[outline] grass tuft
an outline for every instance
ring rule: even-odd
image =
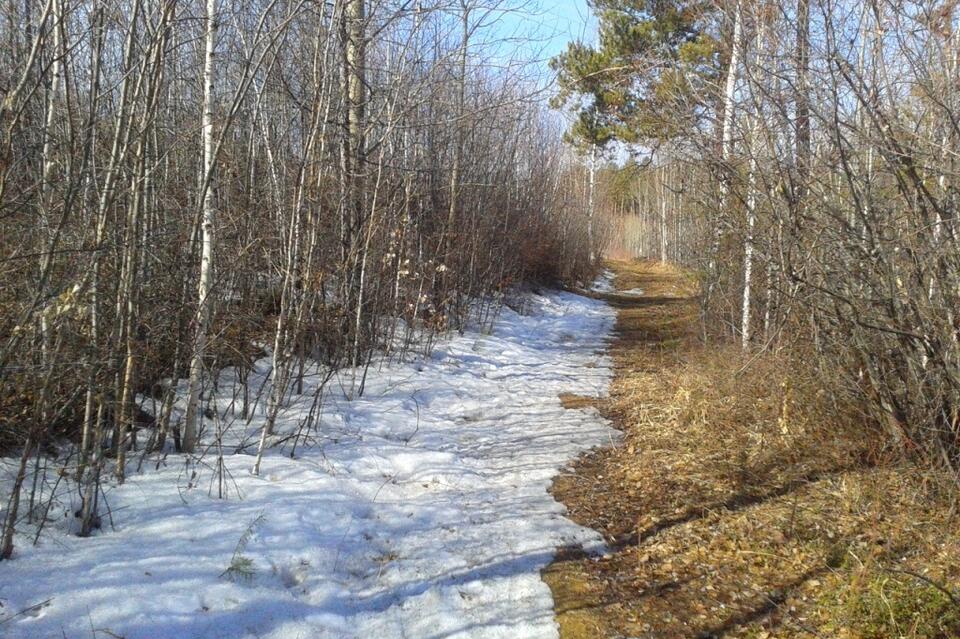
[[[853,579],[836,583],[837,588],[825,590],[819,600],[830,620],[825,627],[839,637],[857,637],[861,639],[888,639],[894,637],[908,639],[947,639],[960,636],[960,609],[953,596],[940,587],[911,576],[894,576],[865,569]]]

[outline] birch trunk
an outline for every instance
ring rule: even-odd
[[[588,209],[587,212],[587,240],[589,251],[589,261],[592,266],[596,259],[594,248],[593,225],[595,209],[595,200],[594,196],[596,181],[596,147],[592,145],[589,163]]]
[[[200,434],[198,426],[199,416],[202,412],[199,405],[202,387],[203,361],[207,343],[207,335],[211,313],[216,212],[214,198],[214,138],[213,123],[216,41],[218,27],[217,0],[206,0],[206,36],[203,78],[204,84],[201,140],[203,148],[203,167],[205,188],[202,193],[202,246],[194,345],[190,368],[189,386],[183,440],[183,451],[193,452]]]
[[[797,164],[799,183],[797,198],[799,206],[805,197],[808,186],[811,152],[809,89],[809,0],[798,0],[797,9],[797,94],[796,98],[797,146]]]
[[[710,298],[717,280],[717,262],[722,234],[722,221],[729,203],[730,180],[729,175],[729,164],[732,158],[733,148],[734,102],[742,42],[742,12],[739,0],[734,3],[734,27],[731,42],[731,53],[726,76],[723,100],[723,114],[721,138],[721,161],[723,174],[720,180],[719,188],[720,194],[718,215],[714,223],[709,269],[710,277],[706,298]]]
[[[457,92],[455,131],[455,139],[450,181],[450,199],[446,231],[446,239],[445,254],[449,254],[451,236],[456,223],[460,192],[460,181],[461,167],[464,139],[463,131],[465,112],[466,80],[466,68],[469,40],[469,24],[470,8],[465,2],[461,0],[461,42],[458,65],[459,73]]]
[[[667,254],[667,224],[668,188],[667,184],[668,176],[668,171],[666,165],[662,169],[661,189],[660,216],[660,261],[665,263],[668,259]]]

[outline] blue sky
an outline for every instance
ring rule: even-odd
[[[545,45],[551,55],[561,52],[569,41],[581,38],[592,41],[596,27],[596,23],[587,5],[585,0],[541,0],[540,5],[541,32],[546,39]]]
[[[495,37],[517,38],[511,43],[514,53],[521,49],[525,60],[537,59],[547,73],[547,60],[565,50],[568,42],[579,39],[591,41],[595,38],[596,22],[589,9],[585,0],[509,0],[500,7],[523,7],[519,10],[498,12],[489,25],[490,31]]]

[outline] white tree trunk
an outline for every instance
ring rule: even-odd
[[[50,85],[46,116],[43,133],[41,195],[41,203],[44,226],[49,228],[52,204],[50,200],[50,184],[55,166],[53,154],[53,129],[56,120],[60,89],[63,73],[62,58],[65,54],[62,37],[64,16],[63,8],[58,0],[53,0],[52,8],[53,16],[52,32],[53,36],[53,49],[51,71],[52,76]],[[51,333],[48,312],[40,315],[42,360],[45,367],[50,366]],[[53,254],[44,254],[41,264],[41,272],[47,272]]]
[[[594,247],[593,224],[595,209],[595,200],[594,195],[595,191],[596,171],[596,147],[591,147],[591,154],[589,164],[588,210],[587,213],[587,235],[589,251],[589,260],[591,265],[595,262],[596,258]]]
[[[751,294],[754,242],[754,229],[756,221],[758,160],[757,160],[758,146],[757,142],[762,114],[760,102],[755,107],[756,111],[753,115],[748,141],[750,158],[749,165],[747,204],[747,227],[744,240],[744,283],[742,303],[741,333],[743,350],[748,350],[751,338]],[[762,16],[756,15],[755,65],[757,70],[762,69],[764,40],[764,28]],[[762,91],[757,93],[762,96]]]
[[[723,118],[721,156],[724,163],[729,162],[732,156],[733,146],[734,98],[740,60],[740,52],[742,44],[742,14],[739,1],[734,4],[734,28],[731,46],[731,53],[724,90],[724,109]],[[729,187],[725,179],[721,183],[722,206],[726,204]]]
[[[744,280],[741,327],[743,350],[748,350],[751,337],[751,293],[754,240],[753,236],[756,216],[755,212],[756,202],[756,159],[751,157],[750,164],[749,189],[747,207],[747,228],[744,243]]]
[[[666,166],[662,168],[661,191],[660,214],[660,262],[667,262],[667,215],[668,187],[667,183],[668,177],[668,170]]]
[[[203,360],[206,347],[208,327],[211,313],[211,296],[213,280],[213,268],[216,212],[214,204],[213,182],[214,162],[214,142],[213,119],[215,71],[215,50],[218,25],[217,0],[206,0],[206,44],[203,77],[204,84],[202,126],[203,165],[202,220],[202,250],[199,281],[195,339],[190,369],[189,388],[182,447],[185,452],[194,452],[199,432],[198,425],[199,408],[203,371]]]
[[[725,173],[732,156],[733,148],[734,101],[742,41],[742,13],[739,0],[734,3],[734,27],[731,44],[731,52],[725,84],[723,104],[723,114],[721,140],[721,161],[723,165],[722,169]],[[717,257],[719,251],[722,232],[721,221],[729,200],[729,179],[724,175],[720,181],[720,191],[719,214],[715,224],[709,271],[711,275],[710,289],[707,293],[709,297],[716,279]]]

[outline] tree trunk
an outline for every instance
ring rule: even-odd
[[[198,301],[194,345],[190,369],[189,386],[182,449],[189,453],[195,450],[199,432],[200,399],[207,337],[211,313],[216,212],[214,198],[214,138],[213,123],[215,68],[215,49],[218,26],[217,0],[206,0],[206,43],[203,76],[204,86],[202,124],[203,167],[202,218],[202,250],[198,288]]]
[[[726,209],[729,204],[730,178],[730,163],[732,159],[733,147],[734,102],[742,42],[742,12],[739,0],[736,0],[733,7],[734,15],[734,25],[731,42],[731,52],[726,75],[723,103],[723,112],[721,146],[721,169],[722,173],[719,186],[720,195],[718,213],[714,222],[713,237],[710,253],[709,280],[705,302],[709,303],[714,288],[717,282],[717,263],[723,231],[722,222],[726,214]]]

